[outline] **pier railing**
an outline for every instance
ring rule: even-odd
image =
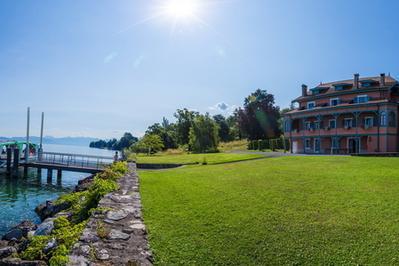
[[[87,155],[79,154],[60,153],[52,152],[39,152],[34,162],[45,164],[58,165],[60,166],[89,168],[98,169],[102,169],[108,165],[114,162],[114,157],[100,156]]]

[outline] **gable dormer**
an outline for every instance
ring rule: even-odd
[[[322,94],[328,91],[329,87],[318,86],[309,90],[313,93],[311,94],[314,95]]]
[[[341,91],[345,90],[350,89],[352,88],[353,84],[349,83],[338,83],[333,85],[334,91]]]
[[[360,81],[361,87],[361,88],[365,88],[374,87],[378,85],[378,81],[371,79],[364,79],[366,80],[362,80]]]

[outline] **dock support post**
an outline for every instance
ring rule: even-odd
[[[6,170],[7,174],[10,174],[11,172],[11,168],[12,154],[12,150],[11,148],[7,148],[6,153],[7,158],[6,159]]]
[[[53,169],[49,168],[48,170],[47,168],[47,181],[48,183],[52,183]]]
[[[37,176],[40,177],[41,177],[42,173],[42,169],[41,168],[37,168]]]
[[[24,166],[24,177],[28,177],[28,166]]]
[[[16,176],[18,174],[19,162],[20,156],[20,152],[18,148],[15,148],[13,152],[13,171]]]
[[[59,169],[57,171],[57,185],[60,186],[62,185],[62,171],[63,170]]]
[[[29,162],[30,148],[30,144],[29,142],[30,138],[29,133],[30,135],[29,129],[30,131],[30,107],[28,107],[27,110],[27,125],[26,140],[25,157],[25,163],[27,163]]]

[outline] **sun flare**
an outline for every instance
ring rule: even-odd
[[[197,14],[199,8],[198,1],[196,0],[168,0],[166,4],[164,6],[164,10],[167,15],[172,18],[181,20],[182,19],[189,19],[194,18]]]

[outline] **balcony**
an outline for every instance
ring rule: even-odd
[[[305,106],[302,106],[295,109],[294,110],[302,111],[307,110],[319,110],[323,108],[330,107],[338,107],[350,105],[357,105],[366,104],[373,101],[383,100],[381,99],[380,99],[369,97],[364,101],[359,101],[357,97],[351,100],[339,100],[339,103],[334,105],[333,105],[329,103],[316,104],[313,108],[310,108],[310,109]]]

